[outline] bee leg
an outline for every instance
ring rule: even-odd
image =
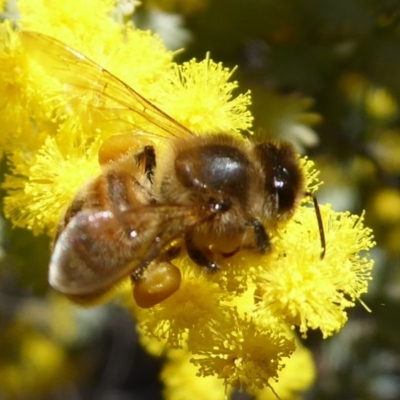
[[[154,147],[150,145],[146,145],[141,152],[136,155],[136,159],[138,163],[139,164],[143,164],[144,166],[144,171],[147,178],[152,184],[153,180],[154,172],[156,165],[156,157]]]
[[[197,247],[193,240],[191,232],[190,231],[185,234],[185,243],[187,252],[190,258],[197,264],[201,266],[205,267],[211,272],[216,272],[219,268],[216,262],[211,259],[211,252],[206,249],[201,249]]]
[[[139,154],[143,153],[146,154],[145,148],[153,148],[151,141],[139,138],[135,135],[129,134],[118,134],[109,137],[103,142],[99,149],[98,158],[100,165],[104,166],[117,160],[124,156],[128,153],[133,154]]]
[[[266,253],[270,251],[271,249],[271,245],[269,237],[263,225],[259,220],[255,219],[249,221],[249,226],[253,227],[255,240],[255,245],[256,249],[262,253]]]
[[[141,280],[146,273],[148,269],[152,269],[155,264],[159,264],[166,263],[173,265],[169,262],[178,256],[181,250],[181,246],[178,244],[173,244],[157,257],[157,261],[151,261],[145,262],[134,270],[131,275],[131,279],[132,283]],[[172,267],[176,268],[175,266]]]
[[[177,245],[173,245],[166,250],[161,256],[160,254],[160,260],[163,261],[169,261],[177,257],[179,254],[181,250],[181,246],[176,244]]]

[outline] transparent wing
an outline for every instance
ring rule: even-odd
[[[72,87],[77,96],[79,103],[79,95],[92,94],[104,120],[124,122],[131,125],[137,130],[138,126],[131,121],[135,119],[130,113],[138,115],[159,128],[157,135],[163,137],[186,137],[193,134],[192,132],[147,100],[133,89],[101,66],[67,45],[53,38],[36,32],[26,31],[20,31],[19,37],[27,52],[34,57],[41,66],[62,83]]]
[[[57,239],[50,262],[49,271],[49,283],[57,290],[67,295],[84,296],[99,295],[109,290],[113,285],[137,270],[145,267],[152,261],[156,259],[167,246],[177,239],[183,238],[185,230],[211,217],[210,213],[193,206],[153,206],[145,206],[122,212],[107,210],[83,210],[75,215]]]

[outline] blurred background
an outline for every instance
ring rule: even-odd
[[[302,398],[312,400],[393,400],[400,399],[400,50],[400,0],[145,0],[136,8],[132,18],[136,26],[158,32],[170,49],[186,49],[177,55],[177,60],[203,59],[208,51],[212,58],[228,67],[239,66],[234,75],[242,92],[251,90],[253,99],[254,131],[261,129],[269,136],[292,141],[300,152],[314,160],[324,184],[317,194],[321,203],[332,202],[334,209],[359,214],[366,210],[366,225],[374,230],[377,245],[371,253],[375,261],[374,276],[369,293],[362,298],[373,312],[369,313],[360,305],[350,310],[348,323],[340,333],[324,341],[319,333],[310,333],[304,342],[314,353],[317,371],[316,383]],[[50,242],[47,237],[33,237],[27,230],[11,229],[7,221],[0,219],[0,399],[109,400],[142,399],[161,399],[162,385],[157,378],[163,361],[147,356],[137,342],[133,321],[128,311],[114,304],[88,309],[77,308],[48,290],[47,276]],[[131,18],[122,6],[116,18]],[[238,394],[234,398],[249,399],[248,395]],[[8,13],[15,12],[11,3]]]

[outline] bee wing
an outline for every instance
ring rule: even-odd
[[[133,114],[139,115],[146,120],[161,129],[154,136],[169,137],[186,137],[194,134],[192,132],[147,100],[133,89],[111,73],[93,61],[67,45],[53,38],[36,32],[26,31],[20,31],[19,37],[27,52],[35,58],[41,66],[62,83],[73,87],[75,98],[69,105],[73,108],[77,106],[82,108],[81,95],[92,94],[96,104],[102,119],[112,123],[118,122],[120,125],[125,122],[136,130],[139,130]]]
[[[165,247],[173,241],[183,236],[186,229],[197,224],[211,216],[191,206],[156,206],[152,205],[136,208],[128,211],[94,210],[83,210],[76,214],[58,237],[53,250],[49,268],[49,282],[52,287],[66,295],[77,296],[94,296],[103,294],[110,289],[113,285],[141,268],[145,268],[150,262],[157,258]]]

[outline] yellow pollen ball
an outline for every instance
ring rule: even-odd
[[[150,308],[171,296],[175,291],[179,289],[181,281],[181,277],[180,270],[172,264],[167,262],[156,264],[151,264],[144,272],[142,277],[136,282],[135,282],[133,291],[135,300],[138,305],[143,308]]]

